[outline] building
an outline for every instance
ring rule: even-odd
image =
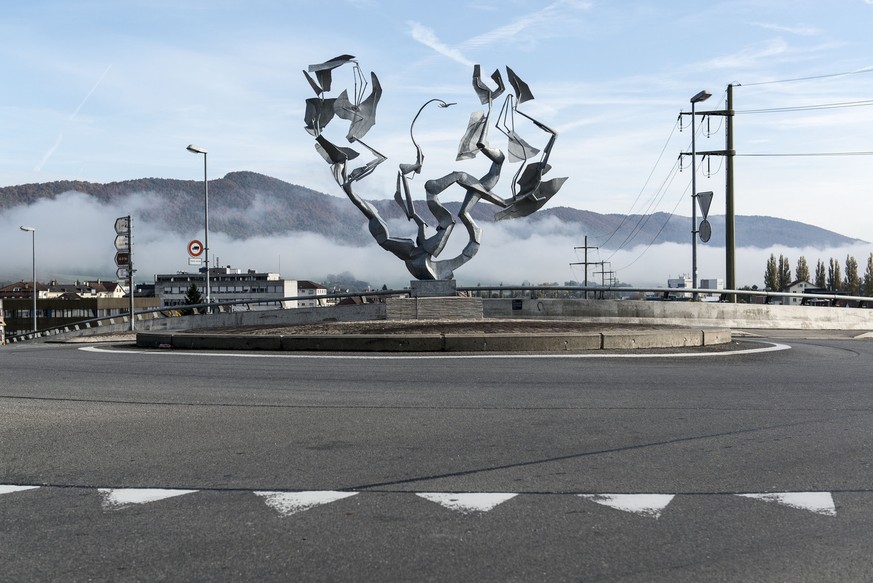
[[[37,330],[62,327],[87,320],[128,315],[130,310],[130,297],[82,297],[73,292],[66,292],[61,295],[47,298],[39,291],[36,308]],[[3,299],[0,320],[5,320],[5,332],[6,336],[30,333],[33,329],[33,298],[32,293],[28,296]],[[159,307],[155,298],[135,298],[134,310],[142,310]],[[37,290],[50,288],[37,282]]]
[[[324,296],[328,293],[326,286],[307,280],[299,280],[297,283],[297,291],[299,296],[307,298],[299,300],[298,305],[302,308],[327,306],[331,304],[327,298],[319,298],[319,296]]]
[[[668,278],[668,288],[673,289],[691,289],[693,284],[691,276],[686,274],[676,278]],[[674,292],[669,294],[670,299],[692,299],[692,293],[676,293]]]
[[[693,282],[691,276],[686,274],[676,278],[672,278],[668,279],[668,288],[673,289],[693,289]],[[724,290],[724,280],[719,278],[717,279],[700,279],[698,283],[698,289]],[[702,301],[720,301],[722,295],[718,294],[698,293],[698,299]],[[689,292],[680,293],[672,292],[668,294],[670,299],[693,299],[693,293]]]
[[[845,301],[832,301],[828,299],[804,297],[803,294],[843,295],[838,292],[834,292],[825,288],[820,288],[810,282],[803,280],[796,280],[780,291],[798,295],[798,297],[788,297],[784,296],[778,299],[785,305],[829,306],[832,305],[845,305]]]
[[[229,267],[211,268],[209,273],[210,297],[211,302],[253,302],[249,305],[241,304],[237,309],[259,310],[280,308],[298,308],[298,300],[280,300],[298,295],[297,280],[283,280],[278,273],[259,273],[252,270],[244,271]],[[186,296],[192,284],[197,287],[204,303],[206,302],[206,286],[205,273],[178,272],[174,274],[159,274],[155,276],[155,296],[162,307],[181,306],[186,304]]]
[[[11,299],[28,298],[32,300],[34,295],[34,283],[31,281],[20,281],[0,287],[0,299]],[[43,299],[48,297],[48,287],[36,281],[37,299]]]
[[[698,286],[702,289],[713,290],[724,290],[724,280],[720,278],[715,278],[711,279],[701,279]],[[721,293],[704,293],[699,296],[702,301],[721,301]]]
[[[55,281],[50,282],[47,288],[46,297],[50,299],[58,297],[69,296],[69,294],[75,294],[81,298],[124,298],[127,294],[127,290],[118,283],[114,281],[77,281],[73,283],[59,283]]]

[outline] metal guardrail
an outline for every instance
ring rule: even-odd
[[[671,295],[697,294],[703,296],[720,296],[722,301],[727,301],[733,296],[751,296],[764,297],[769,305],[771,299],[785,297],[805,300],[825,300],[831,305],[841,302],[857,303],[859,308],[873,308],[873,297],[836,294],[823,294],[779,292],[760,290],[719,290],[696,288],[568,286],[459,286],[456,291],[469,293],[494,292],[526,293],[547,292],[593,292],[595,300],[608,294],[655,294],[646,299],[669,300]],[[410,289],[396,290],[379,290],[328,294],[317,296],[308,295],[256,300],[252,299],[155,308],[133,312],[137,321],[151,319],[168,318],[199,314],[204,315],[200,310],[208,310],[226,313],[228,307],[247,306],[288,301],[340,299],[344,298],[406,296],[412,294]],[[129,313],[89,319],[41,330],[6,337],[7,344],[53,336],[68,332],[130,322]],[[675,301],[693,301],[685,298]]]
[[[515,291],[530,292],[547,291],[594,292],[598,295],[607,294],[634,294],[645,293],[654,294],[668,300],[669,296],[695,294],[702,296],[720,296],[722,302],[727,302],[731,296],[752,296],[763,297],[768,300],[773,298],[784,297],[805,300],[827,300],[832,304],[839,301],[858,302],[860,307],[873,307],[873,297],[848,295],[836,293],[824,294],[781,292],[776,292],[764,290],[734,290],[702,288],[627,287],[579,286],[476,286],[472,287],[457,287],[458,291],[472,292],[479,291]],[[595,296],[588,299],[599,299]]]
[[[311,295],[264,299],[250,299],[154,308],[135,311],[134,316],[138,321],[154,319],[180,317],[191,315],[205,315],[205,310],[217,311],[221,313],[228,313],[228,307],[278,303],[288,301],[336,299],[364,297],[409,295],[409,290],[376,290],[372,291],[351,293],[347,292],[315,296]],[[13,343],[30,340],[35,340],[70,332],[130,322],[129,312],[112,316],[107,316],[83,320],[26,333],[6,336],[6,343]],[[280,306],[274,309],[285,309]]]

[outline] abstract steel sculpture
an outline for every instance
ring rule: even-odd
[[[303,73],[317,96],[306,100],[305,128],[315,139],[315,148],[330,165],[335,180],[358,209],[367,217],[369,230],[379,245],[404,261],[409,272],[419,280],[452,279],[456,270],[475,256],[480,246],[482,231],[470,214],[481,199],[504,209],[494,214],[497,220],[527,216],[541,208],[564,184],[566,177],[544,181],[543,176],[551,169],[548,160],[558,133],[518,109],[518,105],[534,98],[528,86],[507,66],[506,75],[515,94],[506,96],[494,125],[508,140],[507,152],[510,163],[522,162],[512,179],[510,197],[504,198],[494,193],[507,157],[502,151],[489,145],[487,137],[494,101],[506,91],[503,78],[497,69],[491,76],[497,87],[492,90],[482,81],[479,64],[473,67],[473,87],[482,105],[487,105],[487,112],[473,112],[459,146],[457,161],[472,159],[481,152],[491,163],[488,173],[478,178],[464,172],[457,171],[425,182],[426,204],[438,224],[429,235],[429,226],[414,208],[409,182],[413,175],[421,173],[424,157],[413,133],[414,125],[425,107],[432,103],[444,108],[455,104],[434,98],[422,105],[410,124],[410,137],[416,152],[415,163],[399,164],[394,198],[408,219],[417,225],[417,239],[392,237],[386,224],[374,206],[354,193],[353,184],[368,176],[387,158],[362,140],[375,123],[376,109],[383,91],[375,73],[370,74],[372,91],[365,97],[368,84],[357,61],[350,55],[342,55],[321,64],[312,65]],[[451,259],[436,259],[444,249],[456,224],[455,217],[440,201],[439,194],[454,185],[460,186],[466,194],[456,216],[468,232],[468,241],[459,254]],[[355,168],[352,163],[361,153],[351,148],[338,146],[326,139],[322,132],[334,116],[351,122],[345,139],[364,147],[374,158]],[[514,121],[516,113],[550,136],[537,161],[531,159],[541,152],[516,134]],[[335,98],[325,97],[331,90],[333,70],[350,63],[354,70],[354,92],[351,98],[345,89]]]

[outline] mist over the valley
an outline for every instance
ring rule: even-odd
[[[188,264],[187,242],[202,238],[202,200],[191,199],[183,207],[167,208],[165,199],[138,192],[104,201],[80,192],[69,192],[0,211],[0,282],[31,279],[31,235],[19,230],[20,224],[36,227],[36,268],[38,280],[115,279],[114,221],[121,216],[132,215],[136,281],[151,282],[155,274],[197,270]],[[335,198],[337,216],[360,216],[349,223],[360,232],[350,237],[362,243],[346,243],[311,232],[274,233],[243,238],[226,234],[226,225],[235,224],[237,233],[261,224],[282,223],[277,214],[290,212],[270,196],[252,196],[245,207],[210,209],[210,256],[222,266],[280,273],[286,278],[324,281],[327,275],[348,272],[374,286],[406,287],[411,279],[402,262],[378,246],[366,232],[366,222],[345,199]],[[460,285],[559,283],[584,280],[583,268],[569,264],[583,261],[582,247],[585,233],[573,233],[568,224],[550,216],[532,223],[529,219],[483,224],[482,246],[477,256],[455,272]],[[588,262],[607,261],[605,270],[615,272],[616,281],[640,287],[665,286],[668,278],[691,272],[690,232],[689,243],[640,244],[618,251],[603,249],[589,251]],[[826,262],[831,256],[844,264],[847,255],[853,255],[863,267],[873,248],[870,243],[857,242],[828,248],[772,246],[765,248],[742,247],[737,250],[737,284],[763,287],[763,275],[769,254],[786,255],[793,269],[798,257],[805,256],[813,269],[818,258]],[[724,277],[724,248],[700,243],[698,247],[699,278]],[[414,238],[413,224],[404,220],[390,219],[392,235]],[[449,258],[466,239],[466,233],[459,227],[443,256]],[[184,212],[192,217],[188,231],[173,227],[172,214]],[[599,282],[601,266],[590,267],[589,282]],[[599,243],[589,237],[590,247]],[[713,240],[724,236],[716,231]]]

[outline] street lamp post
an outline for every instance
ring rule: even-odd
[[[32,237],[32,275],[33,297],[33,332],[36,333],[38,329],[37,324],[37,293],[35,269],[35,234],[36,230],[34,227],[24,226],[20,226],[20,230],[31,233]]]
[[[197,154],[202,154],[204,163],[204,219],[205,223],[204,242],[205,274],[207,313],[211,312],[208,304],[211,303],[210,282],[209,245],[208,239],[209,225],[208,187],[207,170],[207,149],[190,144],[186,149],[191,152]]]
[[[711,97],[711,93],[703,89],[690,99],[691,107],[691,138],[692,149],[691,153],[692,159],[692,235],[692,288],[697,290],[698,284],[697,253],[697,211],[696,170],[696,150],[695,127],[695,105],[706,100]],[[693,292],[693,299],[697,300],[697,293]]]

